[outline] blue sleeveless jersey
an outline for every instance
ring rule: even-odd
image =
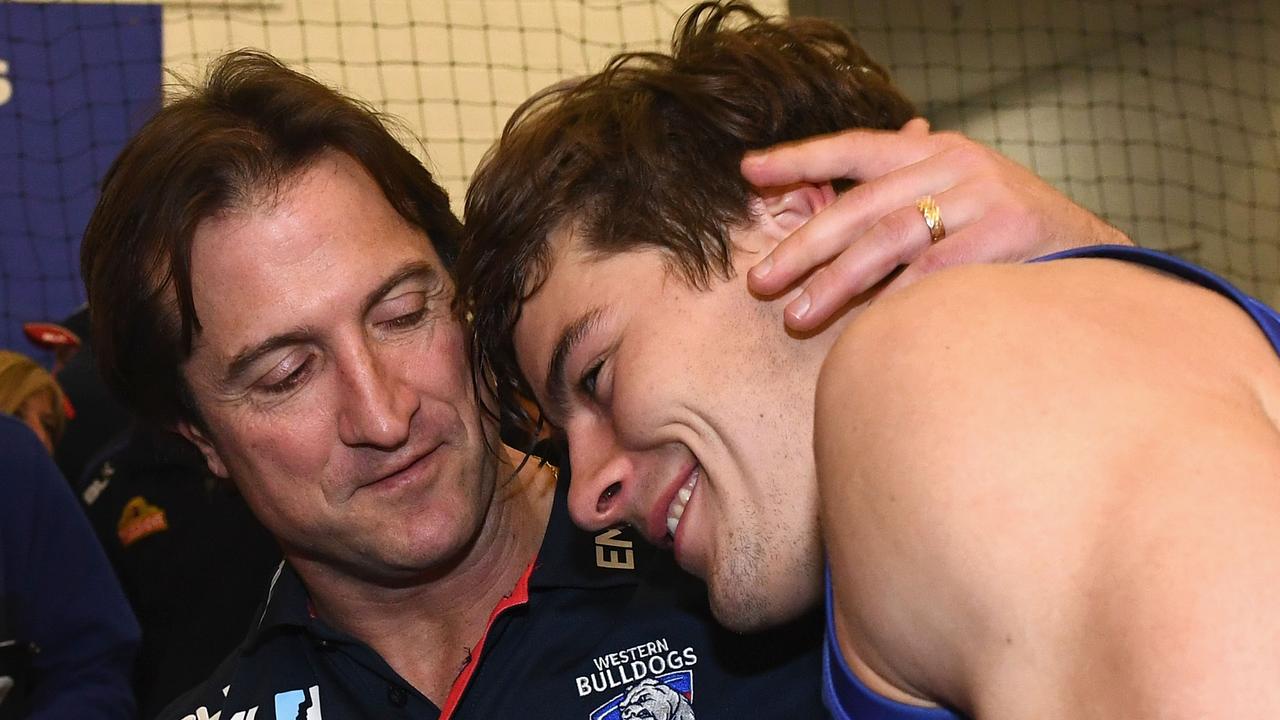
[[[908,705],[887,699],[868,688],[853,674],[841,652],[835,635],[830,568],[828,567],[825,580],[826,630],[824,641],[822,687],[824,702],[834,720],[961,720],[962,716],[940,707],[922,707]]]
[[[1157,251],[1129,246],[1101,245],[1073,249],[1044,256],[1032,262],[1040,262],[1058,259],[1079,258],[1100,258],[1120,260],[1150,267],[1178,277],[1219,293],[1231,299],[1245,310],[1255,322],[1274,348],[1280,353],[1280,313],[1236,288],[1225,279],[1205,269],[1171,255]]]
[[[869,689],[855,677],[841,653],[835,638],[830,571],[828,567],[826,585],[826,634],[823,663],[823,694],[825,702],[835,720],[961,720],[962,716],[944,708],[911,706],[888,700]],[[1031,262],[1076,258],[1104,258],[1140,264],[1165,272],[1217,292],[1231,299],[1249,314],[1280,355],[1280,313],[1241,291],[1216,274],[1176,257],[1157,251],[1128,246],[1102,245],[1072,249],[1037,258]]]

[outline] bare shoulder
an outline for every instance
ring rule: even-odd
[[[971,426],[963,418],[976,416],[984,433],[994,415],[1009,413],[1011,418],[1028,419],[1054,409],[1054,400],[1066,403],[1059,409],[1077,415],[1123,407],[1134,399],[1126,393],[1091,404],[1085,396],[1125,388],[1157,394],[1188,397],[1234,389],[1258,399],[1273,418],[1280,415],[1272,396],[1280,393],[1280,360],[1251,319],[1230,300],[1212,291],[1136,266],[1110,260],[1082,259],[1030,265],[977,265],[954,268],[934,275],[906,290],[873,304],[845,330],[826,360],[819,386],[827,410],[871,414],[879,418],[919,412],[910,420],[940,422],[959,431]],[[841,403],[852,392],[873,402]],[[1190,382],[1175,391],[1164,382]],[[910,403],[912,399],[928,398],[928,403]]]
[[[1116,708],[1156,708],[1171,685],[1223,692],[1255,686],[1266,672],[1280,672],[1280,564],[1280,554],[1265,549],[1280,543],[1280,360],[1250,319],[1221,295],[1146,270],[1111,261],[1077,260],[1025,266],[976,266],[945,271],[873,306],[847,328],[827,359],[818,387],[815,443],[823,501],[823,524],[833,568],[852,568],[835,582],[840,607],[850,610],[852,642],[874,657],[893,657],[920,667],[937,667],[943,644],[968,648],[967,666],[989,668],[999,682],[974,681],[972,702],[990,702],[992,694],[1044,699],[1078,682],[1090,686],[1101,704],[1114,690]],[[896,624],[942,628],[934,646],[886,629]],[[869,587],[887,577],[896,594],[891,605]],[[948,689],[945,671],[916,683]],[[1044,707],[1026,707],[1024,715],[1053,716]],[[1034,663],[1008,663],[1021,652]]]

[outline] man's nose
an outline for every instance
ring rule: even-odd
[[[618,524],[626,520],[625,514],[630,492],[634,490],[634,466],[631,458],[618,444],[612,431],[606,424],[590,418],[584,422],[572,423],[567,430],[571,473],[571,484],[569,492],[569,511],[576,525],[588,530],[596,530]]]
[[[353,447],[362,446],[383,449],[393,449],[402,445],[407,441],[412,418],[418,408],[418,396],[397,370],[399,364],[387,361],[368,349],[362,347],[340,362],[340,372],[344,381],[339,390],[345,396],[340,399],[339,436],[343,443]]]

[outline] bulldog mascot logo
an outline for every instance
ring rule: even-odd
[[[590,714],[590,720],[696,720],[692,704],[692,671],[686,670],[655,677],[646,678],[634,684],[624,692],[616,696]]]
[[[620,720],[695,720],[693,709],[686,698],[667,685],[650,678],[639,682],[627,691],[620,706]]]

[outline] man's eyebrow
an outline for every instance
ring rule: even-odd
[[[258,360],[264,356],[280,348],[307,342],[314,337],[314,333],[308,330],[296,330],[272,336],[254,346],[243,349],[235,355],[228,365],[224,378],[223,383],[229,385],[237,381]]]
[[[438,280],[440,276],[439,270],[433,265],[424,261],[412,261],[407,263],[374,290],[367,295],[361,309],[361,316],[366,315],[393,290],[399,285],[410,280],[420,280],[429,285],[434,285]]]
[[[307,342],[315,338],[315,332],[304,329],[300,329],[272,336],[255,345],[241,350],[230,361],[224,377],[224,384],[232,384],[237,380],[257,361],[264,356],[280,348]],[[414,261],[404,265],[365,297],[361,309],[361,316],[367,315],[377,303],[398,286],[409,280],[420,279],[427,283],[435,281],[439,276],[439,271],[429,263],[421,261]]]
[[[568,383],[565,376],[565,368],[568,359],[573,350],[599,321],[602,315],[602,309],[597,307],[587,311],[565,327],[555,345],[548,368],[545,381],[551,419],[557,421],[563,418],[567,412],[568,398]]]

